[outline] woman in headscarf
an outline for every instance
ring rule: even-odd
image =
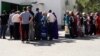
[[[55,35],[54,39],[58,39],[58,26],[57,17],[55,13],[53,11],[53,14],[55,17],[56,18],[54,24],[54,32],[55,34],[54,37]]]
[[[91,27],[91,22],[90,24],[91,21],[90,16],[90,12],[87,16],[87,21],[88,31],[88,35],[90,35]]]
[[[90,16],[90,35],[94,35],[93,34],[95,35],[96,34],[96,30],[95,21],[96,21],[94,17],[94,13],[91,13]]]
[[[73,12],[71,12],[73,11],[69,12],[70,16],[69,23],[70,21],[69,26],[70,36],[71,38],[75,38],[75,35],[76,31],[75,33],[76,29],[76,28],[75,24],[76,26],[75,21],[75,17]]]
[[[64,19],[65,31],[65,37],[69,37],[69,33],[70,35],[69,30],[69,22],[70,16],[68,11],[66,11],[66,15],[65,15]]]
[[[98,13],[96,19],[96,34],[99,35],[100,35],[100,13]]]
[[[83,26],[84,26],[83,22],[83,18],[81,13],[78,12],[76,16],[77,16],[77,30],[78,34],[77,32],[78,36],[83,37],[84,36],[83,32],[84,34],[83,30]]]

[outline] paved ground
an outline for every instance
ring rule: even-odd
[[[32,42],[29,44],[24,44],[20,42],[22,41],[8,40],[0,39],[0,56],[100,56],[100,38],[96,36],[92,36],[94,37],[85,37],[81,39],[80,38],[78,39],[74,39],[60,38],[59,40],[55,40],[51,42],[50,41],[46,41]],[[60,36],[62,36],[65,34],[60,34]],[[61,31],[60,33],[62,33]]]

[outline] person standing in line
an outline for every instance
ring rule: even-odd
[[[3,39],[5,39],[6,32],[7,28],[7,24],[9,16],[8,15],[6,11],[3,11],[3,12],[0,17],[1,19],[1,28],[0,39],[3,35]]]
[[[54,36],[55,38],[54,33],[55,35],[54,30],[55,30],[54,27],[54,22],[56,21],[56,17],[53,15],[52,10],[49,10],[49,13],[47,15],[48,24],[48,28],[49,40],[53,40]]]
[[[36,8],[37,13],[36,13],[35,17],[34,21],[35,19],[35,40],[41,40],[41,35],[40,31],[41,23],[42,16],[42,12],[39,11],[39,8]]]
[[[78,13],[76,16],[77,16],[77,29],[78,35],[79,37],[83,37],[84,36],[84,32],[83,27],[84,27],[82,14],[79,12]]]
[[[80,20],[81,32],[81,37],[84,37],[84,18],[82,17],[82,13],[80,13]]]
[[[86,27],[86,13],[84,12],[82,13],[83,23],[83,33],[85,37]]]
[[[87,35],[90,35],[90,14],[88,12],[87,17]]]
[[[69,25],[70,37],[71,38],[75,38],[74,32],[75,34],[74,28],[76,30],[74,27],[74,13],[71,11],[69,12],[70,16],[69,23],[70,21]]]
[[[77,35],[78,37],[81,36],[81,24],[80,13],[78,12],[77,11],[75,16],[77,19]]]
[[[10,15],[9,16],[8,24],[10,33],[10,38],[11,40],[14,36],[14,23],[12,22],[12,18],[15,14],[15,12],[16,11],[12,10]]]
[[[19,25],[20,27],[20,17],[19,19],[20,15],[19,13],[21,12],[17,11],[16,10],[15,15],[13,15],[12,20],[12,21],[14,24],[14,38],[15,40],[19,40],[20,38]]]
[[[29,35],[29,23],[31,23],[33,19],[33,17],[29,12],[25,6],[23,9],[23,11],[20,15],[21,24],[22,30],[22,38],[21,39],[24,44],[24,41],[28,41]],[[30,20],[29,21],[29,19],[30,19]]]
[[[65,37],[69,37],[69,33],[70,35],[69,30],[69,20],[70,18],[69,13],[70,12],[66,11],[66,15],[64,19],[65,29]]]
[[[96,34],[99,35],[100,35],[100,12],[97,13],[96,22]]]
[[[84,34],[85,36],[89,34],[88,31],[88,18],[86,13],[84,11],[82,14],[84,21]]]
[[[99,24],[97,24],[98,12],[95,12],[94,15],[95,27],[95,32],[97,36],[97,25]]]
[[[31,23],[29,25],[29,40],[32,41],[35,39],[34,34],[34,19],[33,19]],[[29,12],[33,17],[34,18],[34,12],[32,10],[32,6],[28,6],[27,9]],[[30,19],[31,19],[31,18],[30,17]]]
[[[32,6],[28,6],[27,9],[30,13],[30,15],[31,13],[34,18],[34,12],[32,10]]]
[[[96,20],[94,18],[94,13],[90,13],[90,35],[94,35],[92,34],[96,35],[96,29],[95,22]]]
[[[57,17],[54,11],[53,14],[55,17],[54,28],[54,33],[55,31],[54,37],[55,35],[54,39],[58,39],[59,35],[58,37],[59,33],[58,35],[58,24]]]
[[[43,40],[47,40],[47,34],[48,36],[47,32],[48,34],[47,27],[47,14],[48,13],[44,12],[42,14],[41,24],[40,28],[41,34],[41,39]]]
[[[76,38],[78,34],[77,33],[77,29],[76,31],[77,27],[77,17],[76,17],[74,12],[72,12],[73,20],[74,20],[73,24],[73,28],[74,38]]]

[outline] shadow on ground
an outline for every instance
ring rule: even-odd
[[[96,39],[100,39],[99,36],[91,36],[79,37],[73,39],[71,38],[67,38],[60,36],[61,37],[57,40],[49,41],[34,41],[27,44],[31,44],[35,46],[50,46],[54,45],[58,43],[76,43],[77,40],[92,40],[92,41]]]
[[[58,40],[46,41],[41,41],[43,40],[39,41],[34,41],[27,44],[31,44],[35,46],[51,46],[58,43],[75,43],[75,40],[73,39],[59,38]]]
[[[94,41],[96,39],[100,39],[100,36],[99,35],[97,36],[98,35],[94,36],[88,36],[82,37],[70,38],[69,36],[65,37],[64,34],[64,32],[61,32],[61,35],[60,35],[58,40],[48,41],[41,41],[43,40],[39,41],[31,41],[28,43],[26,44],[30,44],[36,46],[50,46],[54,45],[58,43],[76,43],[77,40],[86,40],[86,41],[90,40]],[[11,41],[16,41],[14,40],[8,40]],[[15,40],[18,41],[20,40]]]
[[[75,39],[80,40],[91,40],[100,39],[99,36],[100,38],[100,36],[94,35],[96,36],[90,36],[78,37]]]

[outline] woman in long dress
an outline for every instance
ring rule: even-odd
[[[100,35],[100,13],[97,14],[96,25],[96,34]]]
[[[54,23],[54,30],[55,34],[54,37],[55,35],[54,39],[58,39],[58,34],[59,36],[58,31],[58,26],[57,17],[55,13],[53,11],[53,15],[54,15],[56,19]]]
[[[64,18],[64,22],[65,28],[65,37],[69,37],[69,33],[70,35],[69,30],[69,24],[70,22],[69,21],[70,17],[69,12],[66,12],[66,14]]]
[[[70,35],[71,38],[75,38],[76,33],[75,35],[76,31],[76,27],[75,20],[75,16],[73,12],[71,12],[73,11],[69,12],[70,16],[69,23],[70,21],[69,25],[69,29]]]

